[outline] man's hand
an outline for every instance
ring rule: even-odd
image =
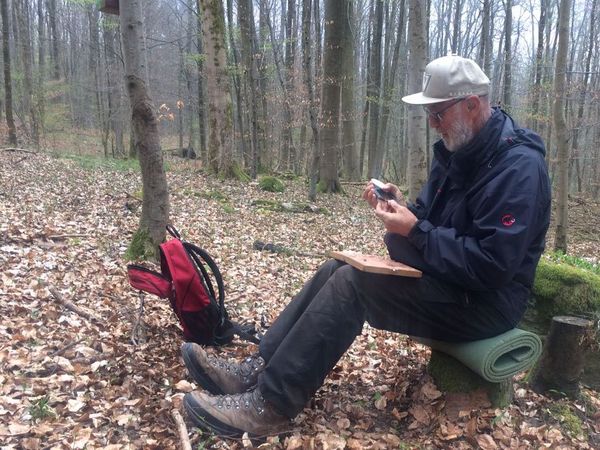
[[[375,213],[380,220],[382,221],[387,231],[398,234],[405,237],[408,235],[418,220],[416,216],[405,206],[398,204],[395,200],[390,200],[386,202],[382,201],[378,201],[375,207]]]
[[[363,192],[362,197],[368,202],[371,207],[375,209],[379,203],[387,203],[386,201],[380,200],[376,197],[375,192],[375,188],[373,184],[369,181]],[[392,194],[396,200],[397,204],[402,205],[406,204],[402,193],[399,188],[395,185],[391,183],[386,183],[383,188],[383,190]]]

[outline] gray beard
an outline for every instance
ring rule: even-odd
[[[448,132],[448,138],[443,138],[443,141],[446,147],[450,152],[454,152],[470,142],[474,136],[474,132],[471,128],[466,125],[465,121],[461,118],[459,118]]]

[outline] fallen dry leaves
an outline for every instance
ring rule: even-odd
[[[2,449],[89,449],[178,448],[178,436],[170,411],[179,407],[184,393],[194,389],[179,357],[180,330],[166,302],[148,296],[137,346],[130,339],[140,301],[126,281],[123,254],[138,221],[133,194],[141,189],[139,173],[83,169],[74,161],[47,156],[0,152],[0,438]],[[583,421],[583,435],[573,436],[544,412],[552,401],[529,391],[525,384],[517,383],[515,403],[505,410],[459,408],[449,417],[445,398],[425,372],[428,349],[398,335],[367,328],[343,358],[311,403],[297,418],[290,435],[270,438],[258,448],[303,449],[477,448],[486,449],[529,448],[592,448],[600,446],[597,412],[600,408],[597,394],[590,391],[587,405],[568,404]],[[317,203],[332,214],[274,212],[251,205],[254,199],[304,202],[305,184],[290,181],[284,194],[262,193],[255,183],[220,182],[197,171],[191,161],[169,161],[172,221],[187,239],[205,248],[218,260],[226,282],[228,310],[235,319],[268,324],[321,263],[327,251],[344,249],[382,253],[382,228],[359,198],[360,186],[346,185],[347,195],[322,196]],[[250,440],[223,441],[189,428],[195,447],[233,449],[252,448]],[[304,255],[283,256],[251,249],[255,239],[300,250]],[[250,353],[254,346],[241,343],[218,351],[236,358]],[[89,314],[86,319],[57,301],[57,295]],[[219,191],[225,199],[208,199],[211,191]]]

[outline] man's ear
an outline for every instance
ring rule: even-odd
[[[470,96],[466,99],[467,109],[470,112],[476,109],[480,106],[480,100],[478,96],[474,95]]]

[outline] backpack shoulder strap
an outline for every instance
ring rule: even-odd
[[[222,318],[226,318],[227,314],[224,305],[225,294],[223,278],[216,263],[210,255],[206,251],[195,245],[187,242],[182,242],[183,246],[190,257],[202,273],[206,286],[212,296],[218,303],[218,304]],[[217,289],[218,297],[216,294],[209,275],[204,265],[204,262],[209,267],[213,275],[217,285]]]

